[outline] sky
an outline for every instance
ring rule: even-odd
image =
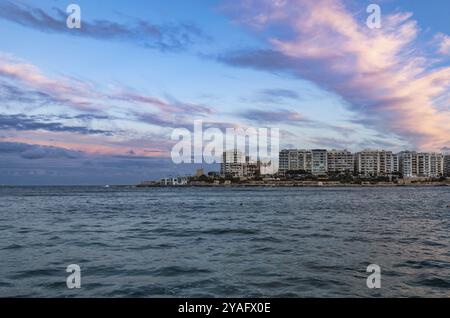
[[[0,185],[134,184],[143,180],[194,173],[200,165],[175,165],[169,156],[175,141],[170,138],[175,127],[193,130],[194,120],[202,120],[205,126],[223,129],[233,127],[280,128],[280,148],[371,149],[433,151],[449,151],[450,145],[450,2],[446,0],[384,0],[380,1],[332,0],[221,0],[121,1],[117,0],[81,1],[16,1],[0,0]],[[71,2],[81,7],[81,29],[68,29],[66,8]],[[372,29],[367,26],[367,5],[377,3],[381,9],[381,29]],[[206,170],[218,170],[215,164]]]

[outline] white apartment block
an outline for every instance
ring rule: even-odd
[[[301,170],[307,172],[317,175],[326,175],[328,167],[327,162],[327,150],[316,149],[312,150],[302,150],[290,149],[288,150],[282,150],[279,155],[279,173],[284,174],[288,171],[297,171]]]
[[[428,154],[430,163],[428,173],[426,172],[425,176],[432,177],[436,178],[444,176],[444,157],[442,154],[436,153],[430,153]]]
[[[344,150],[332,150],[327,152],[327,158],[328,172],[333,173],[348,172],[354,174],[354,155],[350,151]]]
[[[244,168],[246,161],[245,155],[239,150],[235,149],[235,150],[226,151],[223,153],[221,165],[221,175],[224,176],[240,177],[244,176]]]
[[[405,178],[411,178],[417,175],[417,157],[416,157],[414,152],[408,151],[404,151],[398,154],[399,160],[399,164],[400,172],[403,176]]]
[[[282,150],[279,155],[279,173],[284,174],[288,171],[296,171],[301,170],[309,172],[312,172],[312,152],[308,150],[301,150],[289,149],[287,150]]]
[[[450,155],[445,155],[444,160],[444,174],[446,177],[450,177]]]
[[[359,175],[366,176],[388,176],[399,171],[399,161],[396,155],[389,151],[369,150],[364,150],[366,151],[359,152],[355,154],[355,173]]]
[[[308,150],[302,150],[290,149],[288,150],[282,150],[279,155],[279,173],[284,174],[288,171],[295,171],[302,170],[317,175],[324,175],[328,173],[350,172],[356,175],[371,177],[382,176],[390,176],[399,172],[405,178],[421,177],[428,178],[437,178],[445,175],[450,176],[450,155],[445,156],[439,153],[419,153],[411,151],[405,151],[395,154],[391,151],[377,150],[366,150],[353,154],[346,150],[333,150],[329,151],[320,149]]]
[[[420,153],[408,151],[404,151],[399,154],[399,161],[400,171],[405,178],[420,177],[424,177],[426,178],[430,177],[435,178],[440,177],[444,175],[444,155],[437,153]]]
[[[250,157],[244,155],[241,151],[237,150],[231,150],[223,153],[221,167],[221,176],[242,177],[255,177],[263,175],[272,174],[272,162],[251,161]]]
[[[328,165],[327,150],[319,149],[315,149],[311,151],[312,156],[311,169],[312,174],[317,175],[326,175],[328,171]]]

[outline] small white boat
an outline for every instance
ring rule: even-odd
[[[106,185],[103,187],[107,188],[110,188],[110,185]]]

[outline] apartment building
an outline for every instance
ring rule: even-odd
[[[272,162],[252,161],[249,156],[245,156],[241,151],[237,150],[233,150],[231,151],[227,151],[223,153],[220,174],[225,177],[232,177],[236,178],[245,177],[251,178],[256,177],[263,175],[268,174],[267,171],[272,172]]]
[[[399,161],[400,171],[404,178],[420,177],[425,178],[431,177],[435,178],[440,177],[444,175],[444,155],[437,153],[420,153],[409,151],[404,151],[399,154]]]
[[[430,158],[430,168],[428,176],[436,178],[444,176],[444,155],[439,153],[431,153],[429,154]]]
[[[444,174],[446,177],[450,177],[450,155],[445,155],[444,158]]]
[[[311,151],[311,170],[312,174],[317,175],[326,175],[328,171],[327,150],[321,149],[315,149]]]
[[[245,176],[244,175],[244,167],[246,162],[246,158],[244,154],[239,150],[235,149],[236,150],[232,150],[223,152],[222,160],[221,165],[221,176],[241,177]]]
[[[282,150],[279,155],[279,173],[284,174],[288,171],[293,171],[304,170],[302,171],[312,172],[312,152],[308,150],[303,150],[289,149],[287,150]]]
[[[405,151],[395,154],[391,151],[379,150],[365,150],[352,155],[352,153],[346,150],[334,150],[328,151],[323,149],[303,150],[289,149],[291,150],[282,150],[279,155],[279,170],[280,174],[284,174],[288,171],[295,171],[302,170],[317,175],[322,175],[343,172],[350,172],[356,175],[369,177],[386,176],[391,176],[399,173],[406,178],[420,177],[427,178],[435,178],[450,174],[450,155],[445,156],[439,153],[419,153],[412,151]]]
[[[398,154],[399,160],[399,171],[403,176],[405,178],[409,178],[413,177],[417,175],[417,157],[415,152],[407,151],[403,151]]]
[[[355,172],[357,175],[368,176],[389,176],[399,171],[399,161],[398,156],[394,154],[390,151],[378,150],[364,150],[366,151],[359,152],[355,154]]]
[[[354,155],[350,151],[344,150],[332,150],[327,152],[327,157],[328,173],[337,173],[348,172],[353,174],[355,166],[354,165]]]
[[[379,152],[375,150],[364,150],[366,151],[359,152],[355,154],[355,174],[365,176],[376,176],[379,174],[380,168]]]

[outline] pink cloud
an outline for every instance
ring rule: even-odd
[[[435,40],[438,44],[439,49],[439,53],[441,54],[450,56],[450,36],[442,33],[440,33],[435,36]]]
[[[419,29],[410,13],[399,13],[383,16],[381,29],[372,30],[367,27],[364,20],[359,21],[339,0],[256,0],[245,0],[239,5],[230,4],[227,8],[237,19],[264,34],[269,34],[272,27],[276,30],[284,29],[283,35],[271,36],[267,40],[273,51],[246,53],[231,59],[231,63],[269,69],[280,68],[290,71],[300,77],[314,81],[326,89],[336,92],[349,102],[358,117],[381,131],[388,131],[402,137],[410,143],[422,149],[437,150],[450,143],[450,110],[447,104],[437,108],[436,99],[449,93],[450,79],[450,67],[433,68],[432,61],[417,51],[415,44]]]
[[[13,80],[27,87],[47,94],[56,100],[63,101],[71,105],[80,110],[95,110],[89,100],[95,98],[100,99],[103,95],[94,89],[93,84],[87,81],[80,81],[66,76],[62,76],[53,79],[47,76],[36,66],[7,54],[0,53],[0,76],[6,78]]]

